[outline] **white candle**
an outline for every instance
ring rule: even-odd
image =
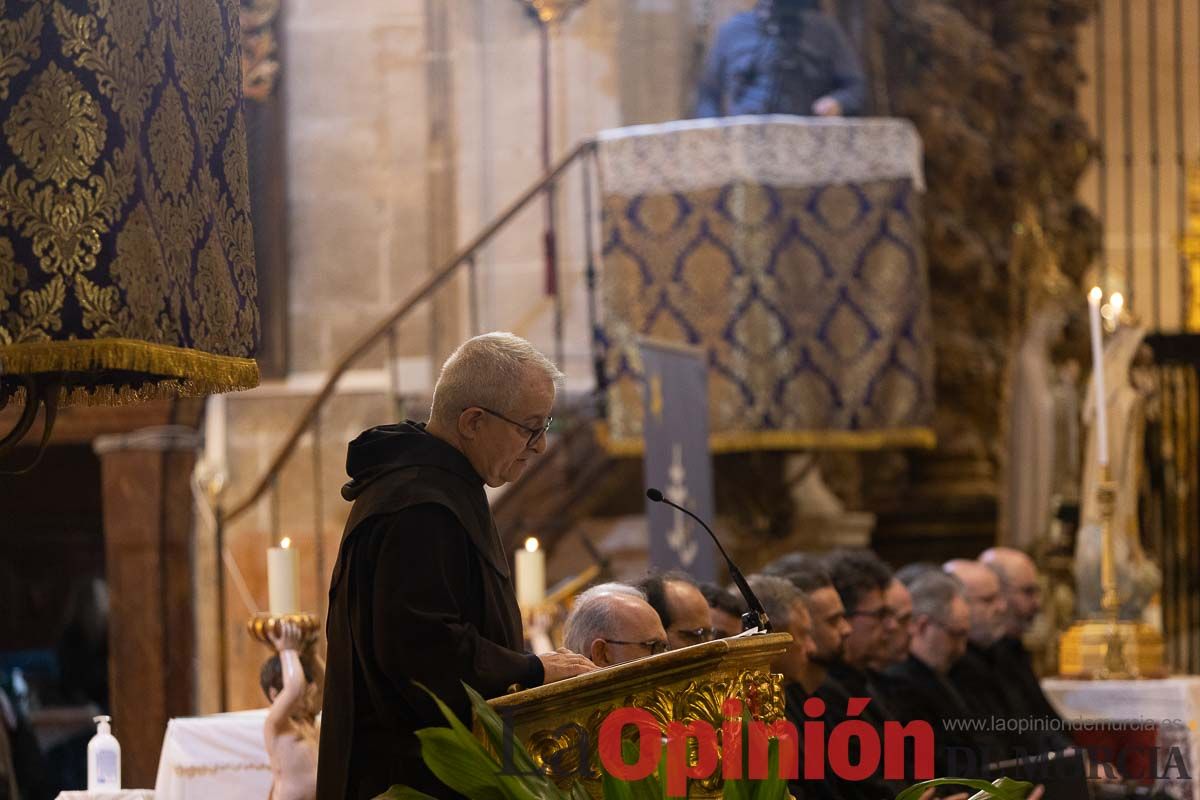
[[[518,603],[523,610],[530,610],[544,599],[545,591],[545,554],[540,548],[537,538],[530,537],[526,540],[524,549],[515,552],[515,586]]]
[[[285,537],[281,542],[279,547],[271,547],[268,552],[268,570],[269,610],[272,615],[299,613],[299,561],[297,549],[291,547],[291,540]]]
[[[1101,467],[1107,466],[1109,462],[1108,449],[1108,439],[1102,339],[1100,316],[1100,305],[1104,294],[1099,287],[1093,287],[1088,294],[1091,339],[1093,362],[1093,385],[1096,403],[1096,410],[1094,425],[1097,441],[1098,460]]]
[[[216,473],[224,473],[227,461],[226,397],[220,393],[208,397],[206,401],[205,416],[205,436],[204,445],[205,459],[211,469]]]

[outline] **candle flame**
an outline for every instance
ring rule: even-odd
[[[1110,297],[1109,302],[1112,308],[1115,317],[1119,318],[1124,304],[1124,299],[1122,293],[1118,292],[1114,292]]]
[[[533,537],[530,537],[526,539],[524,546],[526,551],[531,552],[536,552],[539,548],[539,542],[537,538]]]
[[[1093,286],[1089,293],[1089,299],[1093,302],[1099,302],[1103,297],[1103,290],[1098,286]]]
[[[285,537],[280,541],[280,546],[285,549],[290,548],[291,544],[291,540],[290,537]]]

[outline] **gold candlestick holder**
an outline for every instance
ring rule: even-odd
[[[279,635],[281,624],[285,622],[295,623],[300,629],[303,635],[303,649],[307,650],[315,644],[318,637],[320,623],[317,615],[306,612],[300,612],[281,614],[274,614],[267,612],[259,612],[250,617],[246,623],[247,631],[252,638],[262,643],[274,651],[274,646],[270,638],[270,634]]]
[[[1165,673],[1162,635],[1152,627],[1139,622],[1120,620],[1120,602],[1116,577],[1116,558],[1113,522],[1117,486],[1111,479],[1108,466],[1104,464],[1096,491],[1101,527],[1101,617],[1077,621],[1060,637],[1059,658],[1059,672],[1062,677],[1081,679],[1130,679],[1163,677]]]

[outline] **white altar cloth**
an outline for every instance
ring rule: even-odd
[[[1200,758],[1200,676],[1179,676],[1158,680],[1089,681],[1057,679],[1044,679],[1041,684],[1048,697],[1063,718],[1070,723],[1102,723],[1107,725],[1135,723],[1153,723],[1158,729],[1157,742],[1161,772],[1171,748],[1178,748],[1182,754],[1190,780],[1182,780],[1172,771],[1168,777],[1159,781],[1158,787],[1183,800],[1200,800],[1200,780],[1195,779]]]
[[[241,800],[266,800],[272,783],[270,768],[263,737],[267,709],[261,709],[197,717],[170,719],[164,738],[155,788],[155,800],[211,800],[215,798],[237,798]]]

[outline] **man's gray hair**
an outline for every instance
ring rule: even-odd
[[[805,595],[787,578],[759,574],[750,576],[747,580],[751,588],[762,604],[775,630],[786,630],[790,625],[791,608],[797,600],[806,600]]]
[[[457,348],[444,363],[434,389],[430,418],[446,426],[453,426],[464,409],[474,406],[485,407],[502,414],[510,413],[518,403],[521,390],[531,380],[531,375],[541,374],[553,381],[557,389],[561,387],[564,377],[553,362],[526,340],[509,332],[492,332],[469,339]]]
[[[936,570],[930,570],[922,573],[908,585],[912,600],[914,619],[922,616],[926,616],[938,622],[945,622],[949,607],[956,596],[965,599],[965,591],[962,582],[952,575]]]
[[[615,626],[615,616],[612,609],[611,598],[617,595],[631,596],[646,601],[644,593],[631,585],[615,582],[608,582],[591,587],[577,596],[564,626],[564,647],[573,652],[588,656],[591,643],[596,639],[618,636]]]

